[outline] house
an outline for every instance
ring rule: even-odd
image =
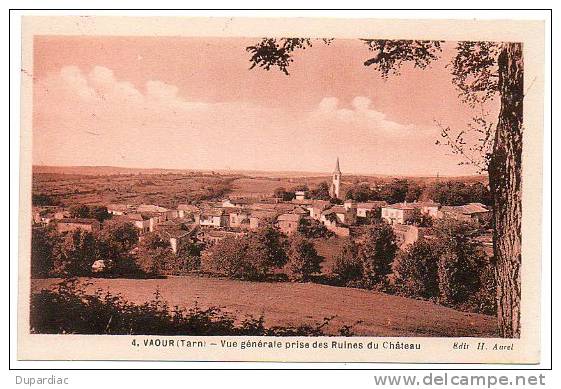
[[[229,222],[229,215],[225,214],[224,209],[220,208],[205,208],[207,209],[202,209],[199,213],[195,215],[195,222],[204,227],[211,227],[216,228],[227,227]]]
[[[357,203],[356,210],[357,208],[357,217],[361,218],[374,217],[381,215],[381,208],[388,205],[386,201],[373,201],[367,202]]]
[[[202,242],[206,243],[208,245],[212,245],[228,237],[239,237],[245,234],[242,232],[238,232],[219,230],[201,230],[197,235],[197,239]]]
[[[291,235],[297,231],[299,223],[303,216],[300,214],[288,213],[280,215],[277,219],[277,224],[281,232],[287,235]]]
[[[300,201],[302,201],[306,199],[306,192],[304,191],[296,191],[295,194],[295,200]]]
[[[312,199],[308,199],[302,198],[304,199],[293,199],[290,203],[294,205],[292,206],[298,206],[306,208],[312,205],[313,204],[313,200]],[[286,204],[289,205],[291,204]]]
[[[183,228],[182,227],[182,223],[179,219],[175,219],[173,220],[169,220],[159,223],[155,226],[155,230],[160,231],[169,231],[179,229]]]
[[[353,199],[349,199],[344,201],[343,205],[346,210],[356,209],[357,208],[357,204],[356,201],[352,200]]]
[[[440,206],[440,205],[441,204],[430,201],[426,202],[414,202],[410,204],[412,206],[417,209],[419,209],[422,214],[425,215],[429,216],[433,218],[438,218],[440,214],[439,212]]]
[[[489,230],[484,233],[474,238],[474,241],[478,243],[482,248],[484,252],[488,257],[493,257],[494,255],[493,238],[492,230]]]
[[[248,199],[242,198],[235,198],[231,199],[229,198],[222,201],[222,207],[226,208],[231,207],[236,208],[249,206],[251,203]]]
[[[328,230],[334,233],[338,236],[345,237],[350,236],[350,228],[341,220],[348,220],[346,216],[348,212],[341,206],[336,206],[323,211],[321,214],[320,221]]]
[[[171,229],[163,231],[162,235],[169,240],[172,251],[175,255],[180,250],[182,246],[191,240],[191,232],[186,230],[179,229]]]
[[[344,224],[351,225],[355,223],[356,219],[355,209],[346,209],[344,206],[336,205],[322,212],[322,216],[320,217],[320,221],[325,224],[331,222],[335,221],[339,224]]]
[[[331,203],[329,201],[325,200],[313,200],[312,204],[308,207],[308,209],[310,213],[310,217],[317,220],[320,220],[322,212],[330,207],[331,207]]]
[[[66,218],[64,219],[57,220],[56,225],[56,229],[58,233],[72,232],[78,230],[82,230],[92,232],[98,232],[100,229],[100,225],[99,221],[95,219],[85,218]]]
[[[250,211],[246,210],[230,208],[233,211],[227,213],[229,216],[229,227],[236,228],[249,228]]]
[[[452,218],[457,220],[466,221],[471,221],[484,222],[489,220],[491,215],[490,210],[484,205],[480,203],[467,203],[469,204],[458,206],[444,206],[440,209],[442,217],[447,218]]]
[[[150,231],[151,231],[151,221],[150,223],[151,218],[149,216],[138,213],[133,213],[125,215],[124,214],[124,218],[129,221],[139,230],[140,234],[146,233]]]
[[[166,208],[155,205],[146,204],[142,204],[137,207],[136,211],[139,213],[157,213],[164,214],[170,211]]]
[[[116,215],[123,215],[129,212],[133,211],[133,209],[132,205],[122,204],[108,204],[107,207],[107,211],[109,214]]]
[[[59,220],[65,218],[70,218],[71,216],[70,212],[64,209],[60,208],[56,206],[44,206],[42,207],[33,207],[32,216],[34,223],[39,224],[48,224],[54,220]]]
[[[381,215],[382,219],[386,221],[390,224],[405,224],[408,220],[412,219],[415,213],[415,209],[416,208],[406,202],[404,203],[398,203],[390,205],[384,206],[381,209]]]
[[[297,206],[297,208],[296,206],[292,212],[292,213],[297,214],[303,216],[309,216],[309,211],[303,207]]]
[[[249,219],[249,230],[256,230],[264,226],[272,224],[277,215],[277,212],[273,210],[255,210],[251,211]]]
[[[67,210],[59,210],[54,213],[54,219],[58,220],[71,217],[71,213]]]
[[[179,204],[177,207],[178,217],[181,218],[193,218],[195,213],[199,212],[199,208],[197,206],[188,204]]]
[[[425,236],[426,228],[418,227],[413,225],[399,224],[393,224],[392,228],[396,237],[396,244],[400,249],[404,249],[408,246],[413,244]]]

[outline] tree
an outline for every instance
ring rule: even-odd
[[[416,297],[431,298],[435,298],[439,296],[439,287],[438,268],[440,256],[439,248],[434,244],[425,240],[420,240],[408,247],[406,251],[402,252],[397,256],[392,265],[392,269],[396,279],[397,284],[401,286],[402,291],[408,295]]]
[[[144,235],[140,242],[137,257],[137,265],[144,273],[151,274],[161,274],[165,273],[167,263],[173,261],[173,254],[169,240],[163,238],[157,233],[152,232]]]
[[[307,192],[309,191],[309,187],[305,184],[300,184],[293,187],[292,192],[300,191]]]
[[[94,205],[89,207],[89,217],[97,220],[101,223],[108,219],[110,219],[112,215],[108,212],[107,207],[102,205]]]
[[[370,189],[368,185],[364,184],[360,184],[352,187],[347,190],[346,195],[346,199],[350,199],[359,202],[365,202],[372,198],[372,194]]]
[[[433,225],[433,221],[432,217],[426,214],[422,213],[420,209],[419,208],[415,208],[412,215],[406,222],[406,224],[409,224],[414,225],[420,227],[430,227]]]
[[[323,257],[319,256],[312,242],[299,234],[295,234],[291,237],[288,252],[289,261],[288,262],[289,278],[293,281],[308,281],[312,274],[321,272],[321,262],[323,261]]]
[[[423,192],[424,188],[422,187],[418,184],[414,182],[410,182],[408,185],[407,190],[405,197],[405,201],[410,202],[418,201],[420,198]]]
[[[119,220],[108,220],[103,223],[103,228],[101,232],[101,239],[117,249],[119,251],[115,255],[129,251],[139,242],[139,235],[138,230],[131,222]]]
[[[360,281],[363,277],[363,270],[362,263],[358,257],[358,249],[353,240],[348,240],[342,247],[340,251],[336,254],[332,272],[336,277],[340,281],[344,284],[347,285],[352,282]]]
[[[397,251],[396,238],[391,226],[385,223],[371,225],[361,238],[358,249],[358,257],[362,264],[364,282],[368,286],[380,285],[384,283],[387,275],[391,274],[391,265],[395,257]]]
[[[110,219],[105,221],[99,237],[100,253],[100,257],[104,260],[106,265],[108,265],[107,270],[119,275],[132,274],[138,273],[138,267],[133,258],[130,252],[138,243],[139,239],[139,234],[137,229],[132,223],[119,220]]]
[[[482,42],[464,41],[456,43],[456,54],[450,65],[453,83],[457,88],[463,101],[472,106],[494,98],[498,93],[500,100],[500,110],[496,126],[488,122],[483,116],[474,118],[474,126],[451,136],[451,128],[441,126],[444,142],[455,152],[463,156],[466,161],[488,172],[490,188],[493,200],[493,236],[495,257],[497,262],[497,303],[499,331],[502,337],[520,337],[520,310],[521,288],[520,270],[521,262],[521,230],[522,204],[521,200],[523,113],[523,75],[524,71],[522,43],[516,42]],[[423,69],[440,57],[441,41],[363,39],[369,50],[377,54],[364,62],[364,66],[373,66],[385,79],[391,74],[398,75],[403,63],[412,63],[414,67]],[[311,38],[264,38],[256,44],[245,48],[250,54],[251,69],[257,66],[266,70],[276,67],[288,75],[293,52],[313,45]],[[471,129],[480,135],[475,146],[467,148],[463,134]],[[326,43],[332,42],[324,39]]]
[[[440,255],[438,266],[438,274],[440,295],[439,299],[442,304],[453,306],[467,302],[480,289],[480,281],[479,272],[487,260],[479,246],[471,238],[475,231],[475,227],[469,223],[452,220],[441,220],[433,229],[439,249]]]
[[[77,230],[66,233],[62,239],[58,241],[53,249],[53,273],[57,275],[68,276],[85,276],[91,274],[91,266],[99,257],[98,242],[95,235],[91,232],[82,230]]]
[[[32,196],[32,205],[41,206],[56,206],[61,205],[61,201],[57,199],[52,196],[42,193],[33,193]]]
[[[286,264],[287,258],[282,239],[280,233],[271,227],[267,226],[254,233],[245,236],[237,237],[228,237],[218,242],[204,252],[201,261],[201,265],[203,270],[233,278],[252,280],[263,280],[271,273],[272,269],[281,267]]]
[[[323,181],[321,182],[320,182],[316,188],[310,191],[310,196],[312,199],[323,200],[329,200],[331,197],[329,191],[329,185],[327,182]]]
[[[334,233],[328,230],[322,223],[317,220],[305,217],[300,219],[297,230],[300,234],[307,238],[311,239],[318,238],[325,238],[330,237],[334,235]]]
[[[107,209],[105,206],[99,205],[88,206],[83,204],[78,204],[80,205],[75,205],[70,207],[69,211],[72,217],[77,218],[92,218],[96,219],[100,222],[110,218],[112,214],[109,214]]]
[[[250,238],[256,240],[256,247],[260,246],[262,251],[266,257],[266,261],[271,268],[280,268],[285,265],[288,259],[287,257],[284,238],[280,231],[271,225],[265,225],[257,230]]]
[[[290,201],[294,199],[296,194],[292,191],[288,191],[283,187],[279,187],[274,190],[274,196],[278,198],[280,198],[284,201]]]
[[[69,210],[71,217],[76,218],[89,218],[90,214],[90,211],[88,206],[83,204],[78,204],[80,205],[74,205],[69,208]]]
[[[42,227],[32,228],[31,247],[31,260],[30,264],[31,268],[31,277],[47,277],[52,270],[53,266],[53,248],[56,242],[56,237],[54,232],[47,228]]]

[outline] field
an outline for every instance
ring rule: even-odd
[[[157,289],[171,306],[192,307],[195,303],[202,307],[218,306],[242,319],[247,315],[256,317],[263,315],[267,326],[309,324],[320,322],[326,317],[336,316],[330,323],[326,331],[334,335],[344,325],[353,325],[353,334],[364,336],[428,336],[451,337],[465,336],[476,337],[496,337],[496,319],[490,316],[460,312],[425,301],[421,301],[364,290],[307,283],[290,283],[250,282],[193,276],[162,279],[134,280],[130,279],[82,279],[81,282],[91,282],[86,291],[93,293],[96,289],[109,290],[129,301],[140,303],[150,300]],[[60,280],[52,279],[33,279],[31,285],[32,294],[53,286]]]
[[[239,176],[225,176],[196,173],[186,173],[144,174],[86,175],[51,173],[34,173],[33,180],[33,195],[44,194],[66,206],[71,206],[75,204],[86,204],[84,205],[119,203],[138,205],[143,203],[175,208],[178,204],[224,197],[229,192],[231,183]]]

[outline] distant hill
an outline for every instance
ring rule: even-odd
[[[279,171],[236,170],[230,169],[205,170],[197,169],[176,169],[154,168],[134,168],[110,166],[55,166],[33,165],[33,173],[46,174],[90,175],[98,176],[124,174],[186,174],[195,172],[202,173],[215,173],[225,175],[242,175],[252,177],[279,177],[277,178],[302,177],[310,178],[317,177],[330,177],[330,172]],[[384,179],[399,178],[406,178],[421,181],[451,180],[476,181],[486,182],[488,180],[486,175],[461,176],[442,176],[438,178],[433,176],[409,176],[397,175],[393,176],[378,174],[347,174],[343,173],[345,180],[350,180],[364,178],[380,178]]]
[[[109,166],[51,166],[33,165],[33,173],[65,174],[74,175],[104,175],[127,174],[154,174],[177,173],[188,173],[194,170],[169,169],[155,168],[151,169],[145,168],[132,168]]]

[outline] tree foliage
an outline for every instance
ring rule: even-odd
[[[345,285],[350,285],[361,280],[363,276],[363,270],[362,263],[358,256],[358,248],[354,241],[349,239],[341,248],[339,252],[336,254],[333,267],[331,271],[338,281]]]
[[[52,272],[56,275],[63,276],[86,276],[91,274],[91,268],[93,263],[100,258],[100,254],[98,240],[94,233],[83,230],[76,230],[65,234],[57,242],[53,249],[53,268]]]
[[[476,230],[475,226],[454,220],[443,220],[436,224],[434,230],[435,238],[440,248],[440,258],[438,264],[438,274],[440,294],[439,299],[441,303],[453,306],[467,301],[471,296],[477,292],[480,286],[479,272],[487,260],[478,244],[474,242],[472,238]]]
[[[395,257],[398,248],[396,242],[396,238],[393,230],[391,226],[385,223],[371,225],[361,238],[358,249],[358,256],[361,260],[363,272],[363,279],[366,285],[373,286],[384,284],[386,280],[386,276],[391,273],[391,265]]]
[[[406,63],[412,63],[414,67],[424,69],[432,62],[440,57],[442,41],[432,40],[392,40],[370,39],[361,39],[367,45],[369,50],[375,52],[375,56],[363,62],[365,66],[371,66],[379,72],[383,78],[387,78],[390,74],[399,75],[401,67]]]
[[[321,272],[321,263],[324,259],[317,252],[312,241],[299,234],[295,234],[291,236],[288,251],[288,262],[289,278],[293,281],[308,281],[311,275]]]
[[[321,200],[330,200],[331,196],[329,192],[329,185],[327,182],[323,181],[318,184],[316,188],[312,189],[309,193],[309,195],[312,199]]]
[[[287,260],[285,248],[280,233],[271,227],[265,227],[254,233],[239,237],[227,237],[203,252],[201,264],[203,270],[212,273],[226,276],[232,278],[251,280],[263,280],[267,278],[273,269],[283,267]]]
[[[109,215],[107,208],[102,205],[93,205],[89,206],[84,204],[78,204],[70,207],[69,212],[73,218],[92,218],[102,222],[112,217],[110,213]]]
[[[396,282],[402,293],[413,297],[432,298],[437,298],[439,295],[439,287],[438,268],[440,256],[440,250],[438,246],[431,242],[421,240],[416,242],[398,255],[392,265],[392,269],[395,276]]]

